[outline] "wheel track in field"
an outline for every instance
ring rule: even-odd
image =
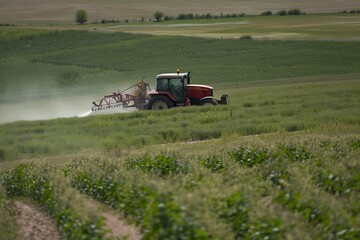
[[[18,227],[18,240],[24,240],[28,239],[37,240],[48,240],[46,239],[58,240],[62,239],[61,235],[55,224],[54,220],[40,209],[37,205],[23,201],[16,201],[14,202],[16,209],[16,220]]]
[[[59,230],[57,229],[56,224],[52,218],[42,210],[38,205],[24,201],[17,200],[14,203],[16,211],[16,220],[18,227],[17,240],[24,240],[30,239],[35,240],[46,240],[50,239],[55,240],[59,240],[63,239]],[[105,220],[104,228],[110,230],[105,237],[111,238],[115,238],[127,237],[132,240],[138,240],[142,238],[142,235],[138,229],[122,220],[118,215],[109,211],[103,211],[102,215]],[[98,209],[96,202],[88,198],[85,205],[95,209]]]
[[[110,230],[105,237],[112,238],[117,238],[128,237],[129,240],[139,240],[143,237],[140,231],[136,226],[126,223],[116,212],[111,210],[108,206],[106,206],[86,195],[82,195],[82,202],[86,208],[93,209],[93,211],[102,211],[101,215],[104,217],[105,221],[104,229]]]
[[[105,219],[105,228],[112,230],[106,236],[112,238],[128,236],[128,239],[135,240],[140,240],[142,237],[142,235],[138,229],[133,226],[128,224],[124,221],[120,219],[117,215],[110,212],[104,212],[103,215]]]

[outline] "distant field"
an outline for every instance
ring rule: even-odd
[[[161,35],[172,35],[211,38],[239,38],[245,35],[249,35],[256,39],[261,40],[265,39],[274,40],[335,40],[356,41],[360,41],[360,14],[310,14],[312,15],[292,16],[261,16],[237,18],[225,19],[200,20],[184,21],[171,21],[160,23],[108,24],[98,24],[82,26],[48,26],[45,28],[58,29],[86,29],[99,31],[112,32],[120,31],[122,32]]]
[[[273,1],[261,0],[226,0],[222,1],[210,0],[200,1],[186,0],[182,1],[172,0],[155,0],[151,1],[143,0],[136,1],[130,0],[118,0],[91,1],[81,0],[73,1],[69,0],[59,1],[34,0],[30,1],[26,0],[0,0],[0,23],[17,23],[21,24],[38,23],[47,23],[74,22],[74,14],[77,9],[85,9],[89,15],[89,20],[92,21],[104,19],[139,19],[144,16],[146,19],[153,18],[153,14],[157,11],[161,11],[170,16],[176,16],[180,13],[194,13],[203,14],[210,13],[214,14],[227,13],[235,13],[258,14],[266,10],[277,11],[283,9],[288,10],[294,8],[299,8],[306,12],[337,12],[345,10],[360,9],[359,1],[355,0],[337,1],[339,0],[318,0],[314,1],[310,0],[299,1],[277,0]]]

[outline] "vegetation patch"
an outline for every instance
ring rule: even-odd
[[[252,167],[265,162],[271,160],[271,156],[269,155],[267,150],[259,149],[258,148],[248,149],[243,147],[239,147],[229,151],[228,153],[230,157],[243,167]]]
[[[328,229],[330,222],[330,217],[329,212],[325,209],[321,209],[315,201],[302,202],[301,196],[302,196],[299,192],[289,191],[283,190],[278,196],[275,201],[291,209],[291,210],[295,210],[299,212],[308,222],[315,224],[323,224],[323,229]]]
[[[340,176],[328,170],[324,169],[317,172],[315,179],[317,182],[319,187],[332,194],[336,196],[341,196],[348,195],[353,193],[358,195],[360,192],[360,173],[356,167],[354,170],[348,170],[346,176]]]
[[[145,228],[151,230],[143,237],[146,239],[204,239],[212,239],[212,237],[207,233],[206,229],[202,227],[199,223],[190,217],[181,209],[181,205],[177,204],[176,198],[171,194],[163,194],[157,196],[153,201],[151,205],[148,210],[148,214],[144,220],[144,224]]]
[[[0,235],[0,239],[4,239],[13,240],[17,239],[15,215],[16,215],[15,210],[11,204],[10,199],[8,199],[5,190],[1,185],[0,188],[0,217],[1,215],[0,222],[0,230],[1,234]]]
[[[210,236],[202,225],[185,212],[181,206],[177,201],[176,195],[172,193],[160,193],[155,187],[140,181],[132,182],[126,181],[118,175],[115,177],[113,168],[109,168],[103,174],[95,173],[91,173],[91,170],[86,170],[76,169],[79,165],[75,164],[68,167],[66,173],[70,177],[72,185],[82,192],[91,196],[119,210],[129,219],[142,227],[144,231],[144,239],[161,239],[166,238],[171,239],[175,238],[188,239],[210,239]]]
[[[310,152],[304,147],[280,145],[278,147],[278,153],[277,151],[278,156],[283,157],[292,161],[304,162],[306,160],[310,159],[312,156]]]
[[[143,172],[157,175],[161,177],[164,177],[179,174],[186,174],[189,170],[189,165],[185,162],[180,161],[174,157],[165,155],[158,155],[153,158],[146,154],[141,157],[128,159],[127,158],[125,165],[128,169],[132,169],[138,171],[143,171]]]
[[[279,239],[283,238],[284,234],[282,230],[282,224],[281,220],[277,219],[269,219],[261,221],[255,223],[251,222],[249,215],[250,208],[250,204],[248,203],[244,194],[240,192],[236,192],[223,200],[224,202],[223,206],[218,209],[219,214],[219,218],[221,219],[230,225],[234,233],[234,239]]]
[[[212,172],[221,172],[227,169],[227,164],[217,156],[215,155],[211,155],[213,156],[207,156],[199,157],[197,161],[198,163],[208,169]]]
[[[29,164],[22,164],[12,170],[1,174],[1,182],[9,196],[19,196],[30,197],[36,201],[51,215],[52,215],[64,235],[68,239],[82,239],[86,238],[97,239],[104,239],[106,231],[102,228],[104,224],[103,219],[91,219],[85,220],[70,208],[62,201],[54,183],[47,174],[38,172],[34,166]]]

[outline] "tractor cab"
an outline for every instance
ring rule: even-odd
[[[190,81],[190,73],[177,73],[175,74],[163,74],[157,75],[157,82],[156,91],[159,93],[165,94],[166,95],[176,103],[183,103],[185,100],[187,96],[187,92],[186,90],[188,85]]]

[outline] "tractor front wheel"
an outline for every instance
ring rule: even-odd
[[[208,106],[213,106],[217,105],[217,102],[213,99],[206,99],[202,101],[201,101],[199,105]]]
[[[148,105],[148,109],[157,110],[162,110],[167,109],[173,107],[173,103],[170,99],[165,96],[160,95],[158,96],[152,96],[149,101]]]

